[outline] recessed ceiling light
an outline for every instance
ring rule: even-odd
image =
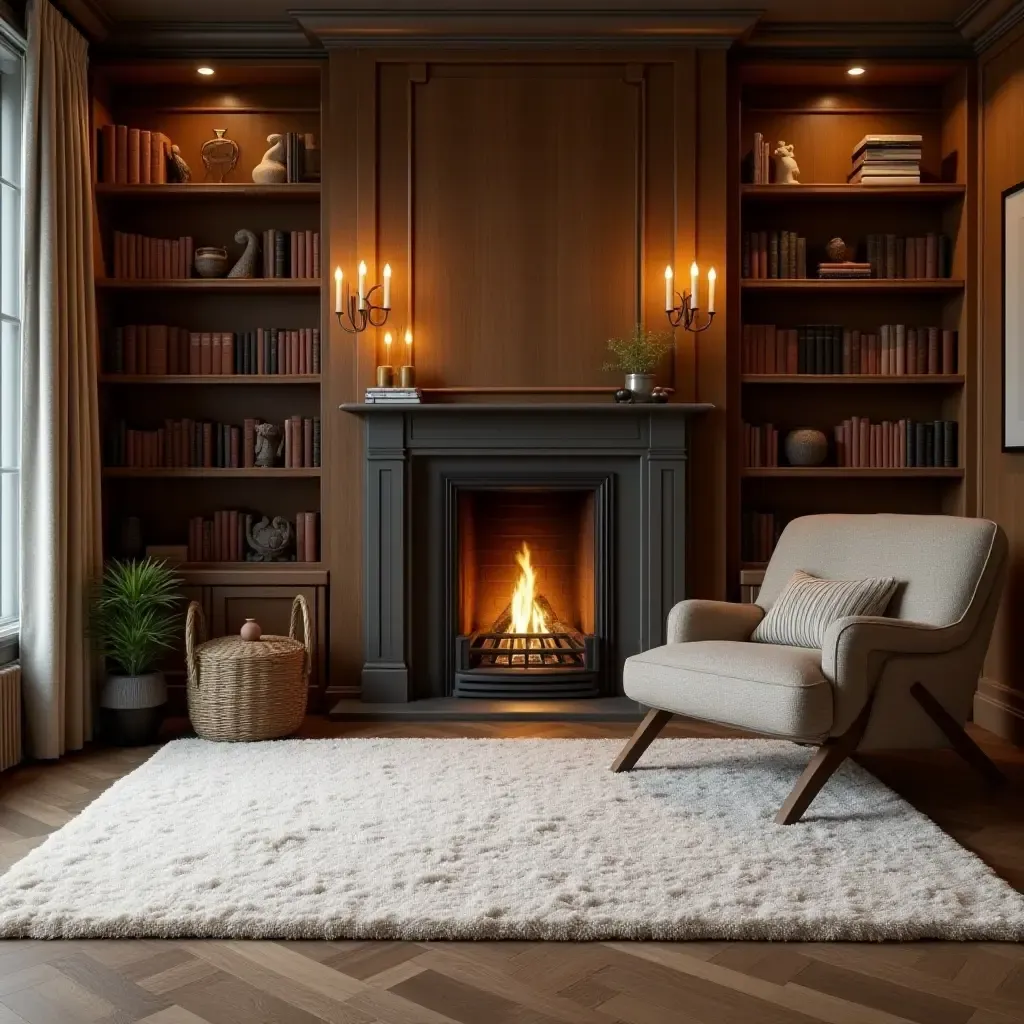
[[[854,77],[858,77],[866,73],[866,68],[859,66],[854,66],[847,69],[847,74]]]
[[[211,76],[215,73],[213,68],[208,66],[201,66],[197,68],[197,73],[204,76]]]

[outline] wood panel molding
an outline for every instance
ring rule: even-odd
[[[1024,746],[1024,694],[1001,684],[992,679],[983,677],[980,681],[978,690],[974,697],[973,718],[975,724],[1016,745]]]
[[[241,56],[255,58],[309,55],[321,50],[319,43],[294,22],[139,22],[116,24],[99,48],[99,53],[112,55],[141,54],[211,58],[221,56]]]
[[[647,0],[642,10],[617,8],[605,0],[564,0],[555,10],[539,0],[509,0],[497,6],[477,0],[445,0],[426,10],[412,0],[393,0],[374,9],[354,6],[346,10],[295,10],[290,12],[306,32],[327,47],[388,48],[429,45],[433,48],[470,45],[531,46],[586,44],[692,45],[724,48],[747,35],[763,13],[758,10],[679,10],[674,0]]]
[[[988,50],[1017,26],[1024,21],[1024,0],[976,0],[955,22],[957,28],[978,53]]]
[[[837,58],[875,56],[938,57],[960,57],[971,52],[970,44],[951,23],[939,22],[832,22],[828,23],[800,22],[777,22],[758,25],[743,42],[743,48],[768,56],[774,55],[792,57],[798,54],[820,58]]]

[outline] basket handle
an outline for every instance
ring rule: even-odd
[[[307,603],[303,595],[299,594],[294,599],[291,611],[289,634],[290,639],[297,639],[298,620],[301,612],[303,632],[303,643],[305,654],[305,662],[304,671],[307,677],[311,669],[311,630],[309,612]]]
[[[189,605],[187,614],[185,636],[186,665],[189,679],[195,686],[199,686],[199,668],[196,656],[196,634],[198,625],[199,643],[205,642],[206,636],[205,618],[201,605],[193,600]]]

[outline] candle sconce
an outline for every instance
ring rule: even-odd
[[[707,312],[707,322],[700,326],[698,324],[699,309],[691,307],[691,297],[689,293],[683,294],[675,292],[675,296],[679,299],[678,304],[666,310],[666,315],[673,329],[682,326],[684,330],[694,333],[700,333],[707,330],[711,325],[715,315],[715,311]]]
[[[372,286],[367,292],[363,292],[366,270],[365,263],[361,263],[359,269],[360,294],[353,295],[346,293],[343,301],[341,291],[343,276],[340,267],[335,271],[336,299],[335,314],[342,329],[351,334],[361,333],[369,327],[381,328],[386,324],[391,310],[390,293],[391,269],[389,263],[384,266],[384,283]],[[381,291],[381,304],[374,303],[373,295]]]

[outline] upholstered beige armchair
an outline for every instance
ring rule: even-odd
[[[674,713],[818,746],[775,820],[781,824],[795,823],[842,761],[857,749],[950,745],[996,783],[1003,777],[964,730],[991,634],[1006,572],[1007,542],[1001,527],[986,520],[940,516],[882,514],[809,516],[793,520],[782,533],[754,605],[687,599],[670,610],[667,644],[626,659],[623,688],[628,696],[652,709],[612,766],[614,771],[630,770]],[[846,580],[893,575],[900,583],[884,616],[848,616],[829,625],[821,650],[750,642],[752,632],[798,568],[823,579]]]

